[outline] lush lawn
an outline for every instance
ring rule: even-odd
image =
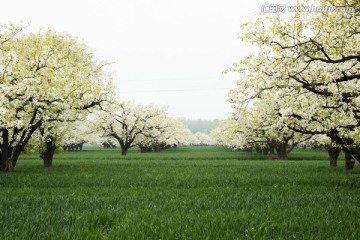
[[[0,239],[360,239],[360,171],[357,163],[353,172],[347,172],[341,167],[334,169],[328,168],[327,154],[319,151],[298,150],[291,155],[289,161],[253,160],[264,158],[258,155],[232,151],[217,147],[198,147],[196,148],[181,148],[161,153],[143,154],[134,149],[125,157],[121,157],[118,149],[105,150],[94,148],[87,148],[84,152],[62,153],[56,156],[53,168],[49,170],[43,169],[42,164],[37,155],[24,155],[13,173],[0,173]]]

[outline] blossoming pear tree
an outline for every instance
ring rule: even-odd
[[[232,115],[233,121],[236,123],[235,130],[243,140],[238,144],[245,144],[239,148],[247,149],[251,147],[257,149],[258,152],[265,154],[271,153],[272,155],[276,153],[277,157],[271,156],[272,158],[283,159],[287,159],[288,155],[296,146],[310,139],[313,135],[305,135],[288,128],[285,122],[281,121],[279,118],[280,105],[285,104],[283,101],[282,93],[278,92],[273,92],[269,95],[264,94],[261,98],[253,100],[250,105],[245,105],[234,110],[233,109]],[[236,105],[238,103],[233,99],[236,99],[237,94],[231,91],[229,101]]]
[[[15,167],[21,153],[36,131],[49,129],[54,123],[72,121],[82,112],[95,107],[107,100],[111,92],[111,78],[102,69],[107,63],[98,61],[85,45],[76,38],[65,34],[60,34],[50,31],[35,33],[27,33],[23,28],[10,25],[0,27],[0,153],[0,170],[10,170]]]
[[[163,126],[162,131],[158,131],[158,129],[154,128],[150,138],[146,135],[142,135],[139,141],[139,147],[142,152],[151,152],[158,151],[169,148],[173,148],[179,146],[185,146],[193,144],[195,140],[194,136],[190,130],[184,123],[179,120],[165,116],[159,117],[159,121],[163,122]]]
[[[259,53],[251,55],[235,64],[228,70],[241,73],[241,80],[238,81],[231,98],[234,107],[238,108],[253,101],[262,101],[270,96],[278,98],[276,124],[285,124],[287,128],[295,132],[309,135],[320,134],[325,134],[341,149],[352,155],[360,162],[359,134],[360,118],[360,53],[357,46],[360,41],[360,8],[357,1],[329,0],[312,1],[308,0],[298,1],[299,4],[321,4],[325,6],[348,6],[351,11],[331,11],[295,13],[291,16],[279,14],[271,15],[261,15],[255,21],[246,23],[242,25],[241,39],[255,44],[259,49]]]
[[[167,126],[164,120],[165,110],[154,105],[143,106],[128,102],[114,102],[103,111],[99,111],[92,122],[92,126],[100,133],[102,137],[112,137],[118,141],[122,151],[122,155],[126,155],[129,149],[137,145],[142,141],[144,137],[149,138],[159,138],[165,130]]]
[[[244,137],[243,139],[240,134],[237,130],[237,122],[232,119],[233,118],[229,118],[224,120],[219,121],[215,128],[211,131],[211,138],[214,145],[219,145],[224,146],[235,149],[246,149],[246,146],[244,146],[248,143],[244,141]]]
[[[202,132],[197,132],[193,134],[195,138],[195,140],[193,144],[195,145],[202,146],[212,145],[213,144],[212,139],[210,135]]]

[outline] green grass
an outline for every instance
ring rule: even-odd
[[[141,154],[135,148],[125,157],[120,156],[119,149],[109,149],[87,148],[82,152],[56,154],[53,169],[44,170],[37,155],[23,155],[14,173],[0,173],[0,239],[358,239],[360,235],[359,220],[360,172],[357,165],[355,171],[347,172],[341,167],[330,170],[326,153],[318,151],[297,150],[290,157],[291,161],[281,161],[255,160],[263,157],[258,155],[229,150],[219,147],[188,147],[157,153]],[[307,161],[295,161],[303,158]],[[318,160],[310,160],[311,156]],[[342,159],[338,165],[343,165]]]

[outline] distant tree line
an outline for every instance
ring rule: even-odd
[[[179,120],[185,124],[191,131],[193,133],[201,132],[202,133],[210,134],[213,129],[215,129],[219,122],[219,120],[218,119],[214,120],[196,119],[190,119],[180,118]]]

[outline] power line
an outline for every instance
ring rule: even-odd
[[[157,82],[155,81],[162,82],[168,82],[190,80],[223,80],[221,79],[225,76],[220,76],[222,77],[189,77],[171,78],[162,78],[144,79],[135,79],[117,80],[120,82]]]
[[[147,90],[129,91],[117,91],[118,94],[123,93],[121,94],[132,93],[159,93],[176,92],[189,92],[206,91],[211,91],[226,90],[230,90],[230,88],[218,88],[206,89],[202,89],[198,88],[200,89],[177,89],[159,90]]]

